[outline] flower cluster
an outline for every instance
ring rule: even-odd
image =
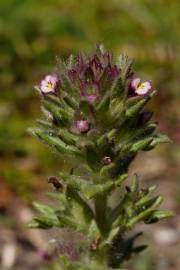
[[[89,57],[86,57],[80,53],[77,57],[76,63],[67,71],[69,78],[73,84],[78,86],[81,90],[81,97],[87,99],[91,103],[95,102],[101,94],[103,86],[103,78],[105,77],[111,82],[120,74],[120,70],[113,62],[112,55],[108,52],[104,52],[99,55],[95,54]],[[55,93],[59,85],[60,80],[59,80],[57,75],[48,75],[40,82],[40,89],[43,94],[48,94]]]
[[[120,77],[122,72],[121,68],[118,64],[114,63],[112,55],[110,52],[104,51],[99,48],[99,51],[92,55],[88,56],[81,54],[78,55],[73,63],[66,69],[66,73],[69,80],[72,84],[74,88],[79,89],[80,93],[80,101],[86,101],[90,104],[95,104],[101,101],[102,97],[103,99],[105,85],[110,90],[114,82]],[[59,75],[54,74],[50,75],[46,75],[44,79],[40,82],[40,91],[44,96],[51,95],[58,95],[58,88],[63,88],[63,79],[61,71]],[[152,90],[152,86],[150,81],[142,82],[140,78],[136,77],[133,77],[133,73],[130,69],[129,75],[127,78],[129,82],[128,93],[129,98],[136,96],[145,96]],[[75,126],[75,130],[81,133],[87,133],[90,129],[90,122],[88,118],[81,115],[77,117],[78,113],[77,112],[74,120]]]
[[[108,52],[103,52],[100,54],[95,54],[89,57],[86,57],[81,54],[77,56],[77,61],[74,66],[70,69],[68,71],[69,76],[73,83],[77,85],[81,90],[81,96],[86,99],[91,103],[95,102],[101,95],[103,90],[103,78],[105,77],[111,82],[119,75],[120,71],[120,69],[114,64],[113,63],[112,55]]]
[[[94,103],[101,95],[103,85],[102,84],[102,77],[106,77],[111,82],[120,74],[120,70],[117,66],[112,64],[112,58],[111,54],[107,52],[101,55],[101,58],[96,55],[95,53],[92,57],[85,61],[81,55],[78,56],[78,60],[76,66],[68,70],[68,75],[71,80],[74,84],[78,84],[81,90],[81,97],[85,99],[90,103]],[[137,96],[135,95],[143,96],[148,94],[152,89],[152,85],[150,81],[142,82],[139,76],[131,79],[129,86],[128,96]],[[43,94],[56,94],[57,90],[60,85],[60,80],[57,75],[46,75],[44,79],[40,82],[40,89]]]

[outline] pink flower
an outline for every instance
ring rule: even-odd
[[[40,88],[41,92],[44,94],[50,94],[55,93],[59,84],[59,80],[57,76],[58,75],[48,75],[41,81]]]
[[[130,88],[131,86],[131,90],[132,88],[136,94],[141,96],[142,95],[146,95],[152,88],[151,82],[149,81],[141,82],[141,79],[139,78],[134,78],[131,83]]]
[[[79,131],[82,133],[84,133],[88,131],[90,127],[90,126],[87,120],[77,120],[76,125],[76,127],[78,130]]]

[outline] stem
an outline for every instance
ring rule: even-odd
[[[99,228],[102,235],[103,237],[106,233],[107,229],[107,221],[106,212],[107,200],[107,196],[103,194],[104,195],[99,195],[95,197],[95,210],[96,222]]]

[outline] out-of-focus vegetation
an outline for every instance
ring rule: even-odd
[[[54,173],[63,165],[56,155],[52,154],[43,146],[27,134],[26,129],[33,124],[39,110],[39,100],[33,90],[34,84],[38,83],[45,74],[52,71],[56,56],[60,55],[65,57],[70,54],[81,50],[90,51],[96,43],[102,43],[109,49],[113,50],[115,54],[126,53],[135,60],[136,69],[144,79],[152,79],[159,92],[155,102],[151,105],[156,112],[156,118],[160,122],[161,130],[168,134],[174,141],[173,145],[161,148],[162,155],[166,156],[173,169],[177,165],[180,152],[178,145],[180,141],[180,128],[178,124],[180,89],[180,4],[180,0],[110,0],[42,0],[0,0],[0,112],[0,180],[1,196],[0,203],[6,204],[8,198],[7,191],[3,191],[7,187],[14,193],[26,200],[31,199],[34,191],[38,192],[39,188],[45,183],[44,177],[49,174]],[[177,191],[177,201],[179,202],[180,191]]]

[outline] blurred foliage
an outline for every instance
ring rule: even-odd
[[[152,254],[151,254],[149,250],[147,251],[146,251],[142,254],[141,254],[135,258],[134,259],[132,262],[132,269],[135,270],[157,270],[158,268],[156,266],[154,261],[153,260]]]
[[[32,89],[34,84],[38,83],[44,74],[48,73],[54,64],[56,54],[65,57],[70,53],[82,50],[87,51],[91,50],[94,44],[102,42],[107,48],[112,49],[115,53],[124,52],[136,60],[136,68],[143,77],[153,79],[156,86],[160,91],[156,104],[152,104],[161,123],[162,130],[178,143],[180,139],[180,129],[177,122],[179,111],[178,103],[180,79],[179,75],[180,63],[180,30],[179,26],[180,14],[180,1],[162,0],[120,0],[91,0],[87,1],[79,0],[25,0],[0,0],[0,79],[1,84],[0,107],[0,157],[4,158],[0,160],[0,177],[7,182],[9,187],[25,198],[29,196],[33,190],[42,184],[41,178],[55,169],[62,165],[56,156],[48,154],[46,149],[27,135],[26,128],[32,125],[33,119],[35,119],[39,102]],[[178,162],[179,152],[175,143],[174,147],[168,148],[166,152],[172,161]]]

